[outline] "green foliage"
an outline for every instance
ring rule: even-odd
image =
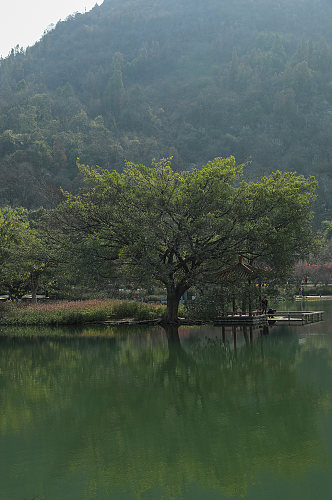
[[[166,307],[162,306],[150,305],[138,302],[139,301],[118,301],[113,304],[110,313],[110,317],[116,319],[132,318],[136,320],[142,320],[157,319],[161,317]]]
[[[277,171],[268,177],[264,177],[258,182],[248,184],[248,196],[246,202],[246,210],[250,221],[248,233],[245,244],[246,250],[241,253],[246,256],[252,261],[262,257],[267,264],[273,269],[274,273],[280,277],[289,271],[299,258],[304,258],[304,254],[308,254],[308,249],[315,250],[317,242],[313,237],[311,226],[312,218],[311,209],[315,200],[317,183],[313,177],[308,179],[294,173],[284,173]]]
[[[30,229],[27,219],[27,214],[23,211],[14,210],[10,208],[6,208],[0,211],[0,263],[1,267],[0,282],[0,286],[3,292],[8,292],[12,298],[18,298],[23,295],[27,291],[29,278],[34,269],[35,264],[31,253],[31,249],[34,244],[36,236]]]
[[[332,221],[324,221],[323,226],[324,224],[324,230],[325,228],[324,235],[325,237],[328,242],[331,240],[332,240]]]
[[[57,239],[58,230],[54,224],[51,229],[49,225],[50,221],[49,213],[42,209],[28,212],[24,209],[12,209],[8,207],[0,210],[0,293],[9,295],[9,299],[19,299],[28,292],[32,294],[32,299],[35,300],[37,292],[43,290],[55,291],[61,286],[63,292],[68,284],[70,274],[72,285],[78,272],[74,273],[73,269],[77,262],[69,255],[72,247],[68,248],[67,238]]]
[[[209,287],[209,289],[200,294],[196,295],[195,300],[187,303],[185,307],[186,311],[186,316],[191,319],[206,320],[211,320],[216,318],[221,315],[225,301],[225,297],[223,293],[216,287]],[[227,297],[227,301],[230,299]]]

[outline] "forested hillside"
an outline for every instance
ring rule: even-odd
[[[318,211],[320,219],[332,217],[332,102],[332,3],[326,0],[107,0],[87,14],[77,14],[60,23],[34,46],[24,51],[17,49],[0,63],[0,204],[23,205],[30,208],[51,203],[59,185],[75,191],[80,183],[75,161],[120,169],[126,160],[150,164],[153,157],[174,156],[173,165],[180,169],[200,165],[216,156],[235,155],[239,162],[251,160],[245,174],[250,178],[279,169],[316,175],[320,182]]]

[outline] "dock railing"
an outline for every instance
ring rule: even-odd
[[[277,323],[300,324],[308,324],[322,321],[323,317],[324,311],[283,311],[277,310],[269,314],[263,314],[259,311],[253,311],[251,315],[240,313],[226,312],[214,320],[215,324],[229,323],[248,324],[256,324],[258,323],[263,324],[268,321]]]
[[[269,316],[277,321],[287,321],[290,323],[294,321],[302,322],[302,324],[312,323],[322,321],[323,317],[324,311],[276,311],[273,315]]]

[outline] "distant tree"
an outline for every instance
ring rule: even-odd
[[[8,293],[11,299],[20,299],[26,292],[31,292],[33,301],[36,302],[37,291],[41,285],[48,287],[49,282],[53,280],[57,274],[57,270],[62,258],[61,250],[56,239],[50,238],[47,232],[42,230],[42,225],[40,224],[41,214],[37,212],[29,212],[23,209],[17,209],[5,208],[0,211],[0,288],[3,293]]]
[[[311,280],[315,287],[319,284],[322,284],[327,285],[331,283],[332,273],[332,262],[324,262],[326,263],[318,264],[311,264],[309,267],[308,272],[308,276],[310,280]]]
[[[324,226],[325,232],[324,230],[325,237],[328,243],[329,242],[332,240],[332,221],[326,221],[324,222]]]
[[[295,281],[295,285],[297,290],[299,290],[302,284],[307,278],[308,270],[308,266],[306,262],[300,261],[294,265],[293,273],[292,271],[292,277]]]
[[[18,298],[25,294],[28,287],[29,271],[20,257],[24,255],[28,242],[30,238],[28,221],[22,219],[22,215],[18,211],[10,208],[5,208],[0,211],[0,286],[3,293],[9,293],[11,298]]]
[[[104,92],[103,100],[105,107],[106,116],[114,116],[116,120],[120,113],[121,107],[124,105],[126,97],[126,91],[123,83],[123,79],[121,70],[117,69],[113,73],[108,83]]]
[[[285,278],[296,262],[300,259],[304,259],[308,254],[310,248],[313,252],[317,247],[317,241],[313,234],[311,226],[313,214],[312,210],[316,195],[317,181],[312,177],[308,179],[303,176],[293,173],[276,171],[269,176],[263,176],[259,182],[249,183],[247,188],[246,209],[245,215],[248,219],[248,229],[244,247],[241,254],[246,256],[251,262],[258,260],[263,261],[274,270],[274,273]]]

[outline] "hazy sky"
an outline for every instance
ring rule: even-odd
[[[0,56],[6,57],[11,49],[17,45],[25,47],[33,45],[36,41],[40,39],[45,29],[52,23],[56,24],[60,19],[64,19],[69,15],[75,12],[80,12],[89,11],[96,3],[101,4],[104,0],[2,0],[0,10]]]

